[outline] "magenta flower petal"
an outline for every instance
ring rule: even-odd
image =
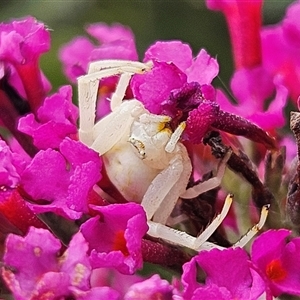
[[[18,129],[32,137],[34,141],[34,145],[40,149],[54,148],[58,148],[63,139],[77,133],[77,126],[76,122],[78,117],[78,108],[72,104],[72,91],[70,86],[65,86],[60,88],[59,92],[51,96],[46,98],[42,106],[37,110],[37,116],[30,114],[20,119]]]
[[[299,20],[298,16],[300,5],[298,1],[290,5],[287,11],[286,16],[282,22],[276,25],[266,27],[262,30],[261,35],[262,44],[263,64],[264,68],[270,72],[273,76],[279,75],[282,79],[283,83],[288,89],[292,99],[296,102],[300,93],[299,85],[300,77],[299,51],[300,39]]]
[[[16,270],[14,273],[8,270],[4,274],[4,278],[9,287],[11,288],[14,293],[21,293],[21,299],[30,299],[31,292],[35,290],[37,284],[42,276],[47,272],[58,272],[57,258],[57,254],[60,249],[61,245],[58,239],[54,238],[52,234],[48,231],[43,229],[38,229],[31,227],[26,237],[23,237],[11,234],[7,237],[6,244],[6,249],[3,260],[7,266],[10,266]],[[19,285],[19,290],[12,289],[15,285],[16,289]]]
[[[27,163],[22,156],[16,153],[12,152],[6,143],[2,140],[0,140],[0,186],[8,187],[12,188],[16,187],[20,180],[20,176],[21,172],[26,168]]]
[[[89,63],[93,61],[108,59],[123,59],[136,60],[138,59],[137,50],[136,51],[134,36],[130,29],[120,24],[114,24],[110,26],[103,23],[96,23],[88,26],[86,30],[90,35],[98,40],[98,44],[92,43],[88,38],[82,37],[77,37],[65,45],[60,50],[59,57],[63,64],[64,72],[69,80],[75,83],[78,77],[87,73]]]
[[[91,268],[88,255],[87,256],[88,245],[81,233],[77,233],[72,239],[68,248],[62,256],[58,258],[58,252],[61,247],[61,243],[47,230],[31,227],[28,233],[24,238],[16,235],[9,235],[6,242],[6,249],[4,259],[7,268],[2,268],[2,275],[5,281],[17,299],[64,299],[69,297],[79,299],[93,299],[92,296],[111,296],[113,300],[118,298],[118,293],[107,287],[99,287],[91,288],[90,282]],[[103,299],[111,299],[109,298],[100,298]]]
[[[97,216],[86,221],[81,227],[81,231],[88,242],[91,253],[91,263],[93,268],[102,267],[113,267],[125,274],[132,274],[138,269],[142,267],[141,242],[142,237],[146,234],[148,227],[144,210],[139,204],[131,203],[126,204],[114,204],[102,207],[92,206],[92,208],[100,213],[103,217],[101,218]]]
[[[257,299],[264,291],[265,287],[262,280],[258,283],[260,284],[259,289],[257,285],[253,289],[253,278],[249,266],[247,253],[242,248],[230,248],[225,250],[214,249],[210,251],[202,251],[189,262],[183,266],[183,271],[182,280],[184,287],[184,297],[187,299],[198,299],[194,296],[196,295],[200,296],[203,289],[204,289],[205,294],[218,295],[222,295],[222,299],[231,299],[227,297],[230,295],[232,300],[233,298],[242,299]],[[202,268],[206,275],[205,285],[197,282],[197,266]],[[222,270],[226,270],[226,277],[222,271]],[[258,284],[257,277],[255,283]]]
[[[175,89],[179,89],[186,81],[186,75],[176,67],[173,63],[161,62],[154,62],[154,66],[151,71],[143,75],[134,75],[131,81],[131,88],[133,92],[135,98],[142,102],[149,111],[156,114],[160,114],[162,110],[161,103],[165,100],[169,98],[171,91]]]
[[[219,71],[219,66],[216,59],[212,58],[207,52],[206,50],[202,49],[201,49],[199,53],[195,59],[192,64],[186,71],[188,78],[187,77],[188,82],[197,82],[202,85],[203,84],[210,84],[214,78],[218,75]]]
[[[43,23],[39,23],[33,17],[29,17],[22,20],[17,20],[7,24],[4,23],[0,24],[0,33],[1,31],[0,40],[0,56],[1,60],[13,62],[21,64],[25,64],[29,61],[33,60],[42,53],[47,52],[50,48],[50,34]]]
[[[250,69],[242,69],[235,72],[231,82],[231,87],[235,97],[238,102],[238,105],[233,105],[229,99],[220,91],[217,92],[217,101],[220,105],[221,109],[234,114],[245,118],[249,121],[253,122],[265,130],[272,130],[276,128],[281,127],[285,124],[284,113],[282,108],[286,106],[288,92],[286,88],[283,86],[281,78],[271,78],[269,74],[261,67]],[[276,96],[270,103],[269,107],[264,107],[265,99],[269,98],[275,90],[276,88]],[[257,82],[261,82],[258,86]]]
[[[138,283],[133,284],[129,289],[125,295],[123,300],[138,300],[142,299],[146,300],[157,299],[172,299],[173,293],[173,288],[169,283],[168,281],[161,279],[158,274],[154,275],[150,278]]]
[[[88,257],[86,254],[88,250],[88,244],[80,232],[73,236],[68,248],[62,257],[61,262],[61,271],[69,275],[72,286],[82,290],[88,290],[90,287],[90,282],[91,268]]]
[[[119,40],[135,40],[134,34],[130,28],[125,26],[121,24],[115,23],[111,25],[109,25],[99,22],[101,23],[96,23],[88,25],[86,29],[86,30],[91,36],[95,38],[102,44],[110,43]]]
[[[180,41],[170,41],[162,42],[164,41],[159,41],[149,47],[145,53],[144,60],[146,62],[150,60],[161,62],[172,63],[176,66],[183,72],[191,66],[193,58],[191,49],[189,45],[185,44]]]
[[[120,296],[118,292],[109,287],[94,287],[87,291],[78,290],[78,289],[71,287],[70,286],[70,290],[76,298],[76,300],[93,300],[97,299],[106,300],[119,300]]]
[[[300,45],[300,26],[299,17],[300,9],[300,5],[299,1],[295,1],[295,2],[291,4],[288,8],[286,12],[286,16],[283,20],[282,23],[283,33],[286,40],[289,44],[298,48]]]
[[[81,143],[70,139],[65,139],[60,146],[60,152],[50,149],[44,151],[40,151],[34,158],[31,163],[24,171],[22,175],[21,186],[25,191],[35,202],[41,204],[31,204],[31,208],[38,213],[52,211],[72,219],[78,219],[83,213],[88,211],[88,202],[87,200],[88,194],[93,185],[100,180],[101,162],[98,154]]]
[[[100,47],[93,50],[90,57],[91,61],[103,60],[108,59],[118,59],[131,60],[135,61],[138,60],[138,56],[136,51],[135,44],[133,40],[115,40],[117,41],[113,41],[108,44],[104,44]]]
[[[299,275],[300,263],[299,255],[300,251],[300,238],[295,238],[288,242],[287,239],[291,231],[284,229],[278,230],[270,230],[260,235],[253,243],[251,254],[253,264],[257,266],[261,271],[273,294],[276,297],[283,293],[286,293],[295,295],[299,295],[300,291]]]
[[[59,57],[63,65],[63,71],[66,76],[71,82],[76,83],[79,76],[86,74],[88,67],[90,55],[96,46],[87,38],[82,37],[75,38],[67,44],[61,47],[59,53]]]
[[[198,288],[194,293],[191,299],[192,300],[202,299],[211,300],[216,300],[214,299],[223,300],[233,300],[232,295],[229,290],[225,287],[220,287],[215,284],[211,284],[203,287]]]
[[[48,30],[43,23],[38,22],[32,17],[28,17],[21,20],[16,20],[6,24],[1,22],[0,27],[0,59],[13,73],[16,71],[18,75],[17,76],[21,79],[22,85],[20,88],[19,83],[15,88],[26,94],[26,97],[32,110],[35,112],[42,103],[46,94],[48,86],[44,76],[40,70],[38,65],[40,55],[50,49],[50,35]]]

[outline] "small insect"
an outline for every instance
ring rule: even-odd
[[[218,247],[206,241],[226,217],[232,202],[232,195],[227,195],[221,212],[198,238],[168,226],[168,220],[179,198],[190,199],[200,194],[219,186],[225,171],[226,163],[230,156],[230,151],[219,164],[216,176],[191,188],[186,189],[192,170],[192,165],[185,146],[181,143],[180,139],[186,125],[182,121],[174,131],[169,128],[170,116],[151,114],[138,99],[123,100],[131,78],[135,74],[142,74],[152,69],[152,62],[146,63],[118,60],[95,61],[90,64],[88,74],[78,79],[80,120],[79,137],[82,142],[96,151],[102,156],[106,171],[110,180],[126,200],[141,203],[146,213],[149,227],[148,234],[153,237],[160,238],[170,243],[190,248],[197,251]],[[95,114],[99,81],[103,78],[117,75],[121,76],[116,89],[110,100],[111,112],[95,124]],[[267,216],[267,207],[263,207],[260,220],[235,246],[244,246],[252,237],[263,225]]]

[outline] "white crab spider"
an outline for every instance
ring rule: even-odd
[[[227,197],[221,212],[200,236],[194,237],[166,225],[169,217],[179,198],[192,198],[219,185],[224,174],[226,163],[230,155],[229,153],[219,165],[216,177],[185,190],[192,171],[191,163],[186,148],[179,140],[186,124],[182,122],[173,133],[168,126],[171,119],[167,116],[153,114],[146,110],[142,103],[135,99],[123,101],[126,89],[133,74],[143,74],[151,69],[153,63],[146,63],[118,60],[105,60],[91,63],[87,75],[78,78],[80,120],[79,137],[81,141],[102,155],[106,171],[111,181],[128,201],[140,202],[146,213],[149,227],[148,234],[178,245],[198,251],[216,246],[206,241],[221,223],[228,213],[232,200],[231,196]],[[103,78],[120,74],[119,82],[110,102],[112,112],[95,124],[95,114],[99,81]],[[264,224],[268,211],[264,207],[259,223],[252,228],[247,235],[238,242],[235,246],[244,246],[251,238]]]

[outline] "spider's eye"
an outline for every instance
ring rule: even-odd
[[[141,159],[145,159],[146,157],[145,149],[145,145],[140,141],[132,137],[130,137],[128,141],[133,145],[135,149],[137,149],[139,155]]]

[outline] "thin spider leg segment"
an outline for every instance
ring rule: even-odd
[[[173,152],[184,130],[186,126],[186,124],[187,123],[183,122],[179,124],[179,125],[176,129],[171,136],[171,137],[165,148],[165,151],[170,153]]]
[[[225,173],[226,168],[226,164],[230,157],[232,152],[229,150],[220,162],[217,171],[216,176],[211,178],[196,185],[186,190],[180,197],[184,199],[192,199],[205,192],[213,189],[219,186]]]
[[[142,70],[142,72],[147,71],[148,71],[152,68],[153,64],[151,61],[144,63],[136,61],[126,60],[122,60],[110,59],[112,60],[107,60],[95,61],[90,63],[88,73],[94,73],[103,70],[103,69],[120,68],[128,66],[132,66]]]
[[[259,222],[252,227],[242,238],[233,245],[234,248],[239,247],[244,247],[257,233],[261,230],[265,223],[267,218],[270,205],[264,205],[262,208]]]
[[[169,193],[173,195],[172,203],[167,203],[172,206],[168,209],[172,211],[178,199],[178,194],[174,195],[172,191],[173,188],[184,190],[187,180],[190,175],[191,167],[190,163],[184,167],[181,155],[176,155],[170,162],[166,169],[162,170],[154,179],[151,183],[146,192],[142,200],[141,204],[145,210],[147,215],[147,219],[149,220],[159,211],[162,215],[168,215],[162,219],[167,219],[171,212],[165,213],[164,209],[159,208],[162,203],[164,208],[166,207],[165,203],[166,197]],[[186,168],[190,171],[186,172],[183,172],[184,168]],[[178,183],[179,187],[175,185]],[[180,182],[179,179],[183,179]],[[188,178],[183,178],[183,176]]]
[[[179,147],[182,154],[182,166],[183,168],[180,176],[163,200],[159,207],[154,214],[153,221],[162,224],[166,224],[178,200],[178,195],[180,195],[182,191],[186,189],[186,184],[189,179],[191,173],[192,167],[185,147],[181,144],[177,144],[177,147]]]
[[[166,123],[171,121],[171,118],[168,116],[163,115],[159,115],[151,114],[147,113],[147,114],[140,115],[139,120],[140,122],[144,124],[159,123]]]
[[[233,195],[229,193],[226,198],[222,209],[220,213],[215,218],[206,228],[196,239],[194,246],[194,250],[199,250],[201,246],[204,242],[208,240],[208,239],[216,230],[221,224],[227,215],[231,206],[233,199]]]
[[[121,75],[117,85],[116,89],[111,98],[110,107],[113,112],[117,107],[119,107],[120,106],[123,100],[128,86],[131,78],[133,74],[127,73],[125,73]]]

